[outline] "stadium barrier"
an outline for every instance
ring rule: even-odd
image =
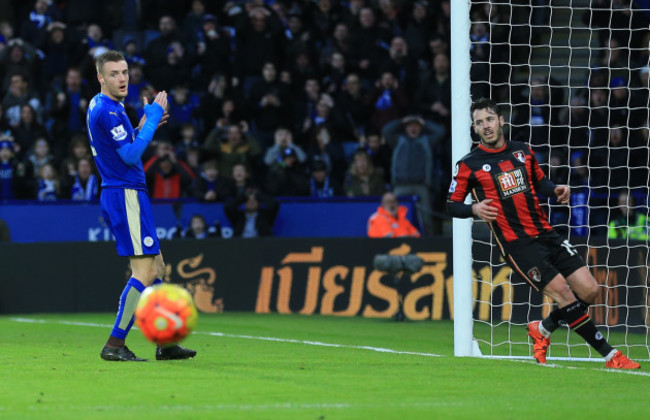
[[[0,204],[0,218],[6,221],[11,232],[13,242],[27,243],[36,242],[89,241],[108,241],[112,239],[110,231],[103,219],[99,203],[82,203],[67,201],[48,203],[14,201]],[[380,197],[315,199],[307,197],[278,198],[279,210],[274,227],[274,235],[280,237],[365,237],[368,218],[376,211],[381,199]],[[196,214],[203,215],[209,227],[219,223],[222,236],[227,239],[232,236],[231,225],[224,212],[223,203],[208,203],[187,199],[179,200],[160,200],[152,202],[152,209],[157,228],[157,234],[160,239],[172,239],[180,226],[185,229],[189,226],[191,217]],[[415,205],[418,199],[416,196],[400,197],[400,203],[410,209],[407,215],[416,227],[420,228],[421,224],[418,218]]]
[[[401,302],[405,316],[412,320],[437,320],[450,318],[453,311],[451,240],[447,238],[411,239],[326,238],[316,239],[268,238],[264,239],[220,239],[164,241],[162,245],[167,266],[165,281],[184,285],[193,295],[199,310],[203,312],[244,311],[333,315],[389,318],[395,314]],[[127,259],[118,257],[111,242],[90,243],[26,244],[0,244],[2,276],[0,283],[0,313],[69,312],[114,311],[121,291],[130,274]],[[595,305],[591,310],[596,323],[607,325],[646,325],[648,248],[633,248],[633,256],[610,241],[609,270],[605,265],[603,247],[577,246],[589,261],[596,279],[604,285],[597,303],[607,301],[608,305]],[[524,321],[528,315],[538,317],[550,311],[550,305],[544,305],[539,294],[530,294],[530,288],[522,282],[510,285],[509,280],[510,268],[502,265],[490,265],[474,265],[474,276],[493,279],[491,283],[473,283],[475,319]],[[424,267],[417,273],[396,277],[373,268],[373,257],[378,254],[404,255],[409,253],[416,254],[424,260]],[[635,268],[629,269],[628,261],[643,262]]]

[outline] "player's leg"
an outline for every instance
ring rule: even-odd
[[[198,353],[194,350],[185,348],[177,344],[174,344],[166,346],[157,346],[155,356],[157,360],[180,360],[194,357]],[[154,264],[155,278],[152,283],[152,285],[161,284],[163,283],[163,279],[166,272],[166,268],[162,254],[160,253],[154,257]]]
[[[116,319],[110,335],[100,355],[103,359],[113,361],[140,361],[144,360],[137,357],[125,346],[125,340],[133,324],[134,319],[133,315],[140,295],[148,285],[152,283],[156,275],[154,257],[159,254],[159,243],[155,235],[155,228],[148,198],[144,192],[126,189],[107,189],[102,192],[101,202],[103,215],[116,239],[116,247],[120,256],[129,256],[132,275],[125,286],[120,297]]]

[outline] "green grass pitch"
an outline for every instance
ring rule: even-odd
[[[453,357],[453,324],[449,322],[395,322],[388,320],[288,315],[225,314],[200,316],[197,330],[183,344],[199,351],[195,360],[140,363],[104,362],[98,357],[113,318],[113,314],[37,315],[0,317],[1,342],[0,419],[73,419],[380,419],[491,418],[499,419],[547,418],[647,418],[650,412],[650,363],[645,363],[639,371],[626,372],[605,370],[602,363],[566,361],[542,367],[530,361]],[[137,355],[153,359],[154,348],[136,331],[132,331],[127,344]],[[525,341],[525,332],[522,327],[520,340]]]

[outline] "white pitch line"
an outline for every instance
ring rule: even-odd
[[[429,357],[443,357],[443,355],[422,352],[402,351],[379,347],[350,345],[308,340],[302,340],[285,338],[236,334],[217,332],[194,331],[193,334],[216,336],[221,337],[245,339],[275,342],[300,344],[323,347],[342,348],[346,348],[371,351],[383,353]],[[67,321],[60,320],[52,321],[40,319],[20,318],[8,318],[16,322],[48,324],[54,324],[92,327],[111,328],[113,325],[92,323]]]
[[[447,357],[439,354],[395,350],[381,347],[348,345],[308,340],[302,340],[272,337],[258,336],[217,332],[194,331],[193,334],[197,334],[223,337],[255,340],[309,345],[322,347],[345,348],[374,351],[375,352],[405,355],[411,355],[429,357]],[[547,368],[557,368],[575,370],[594,370],[609,373],[625,374],[637,376],[650,377],[650,372],[627,370],[621,370],[601,368],[597,369],[572,366],[567,366],[550,363],[544,365],[540,365],[532,360],[510,359],[498,359],[502,360],[520,363],[532,364]],[[8,319],[16,322],[46,324],[54,324],[92,327],[111,328],[113,325],[81,322],[57,320],[51,321],[49,320],[13,317]]]

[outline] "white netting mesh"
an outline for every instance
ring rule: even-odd
[[[545,207],[552,223],[584,256],[601,287],[601,294],[589,313],[612,344],[636,358],[650,359],[648,328],[650,324],[648,265],[648,212],[649,158],[648,110],[650,106],[648,91],[650,24],[650,1],[549,0],[517,1],[473,1],[471,11],[472,98],[489,97],[497,100],[506,114],[506,137],[531,143],[545,171],[555,183],[572,185],[572,202],[570,207],[549,203]],[[474,263],[478,280],[475,289],[475,334],[484,355],[527,356],[531,351],[524,327],[529,320],[540,319],[550,312],[552,306],[515,277],[510,287],[509,271],[497,254],[492,238],[483,223],[474,223]],[[550,357],[601,357],[577,335],[562,327],[553,334]]]

